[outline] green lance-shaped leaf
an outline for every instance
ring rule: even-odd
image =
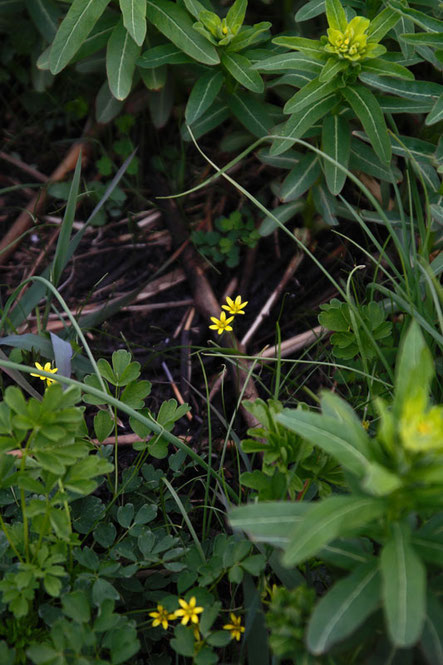
[[[295,21],[299,23],[308,20],[317,16],[324,13],[325,9],[325,0],[311,0],[303,5],[296,13],[295,17]]]
[[[185,114],[186,122],[190,125],[198,119],[213,103],[223,84],[223,74],[219,71],[211,71],[206,74],[197,80],[191,92],[186,107]]]
[[[168,66],[164,65],[159,67],[144,69],[142,68],[140,72],[143,82],[148,89],[149,90],[158,91],[162,89],[165,85],[167,80],[167,67]]]
[[[268,57],[253,64],[252,68],[261,72],[276,72],[292,70],[301,70],[311,72],[318,74],[321,70],[322,66],[320,61],[311,58],[303,53],[292,53],[290,52]]]
[[[184,4],[186,8],[193,17],[198,20],[200,12],[209,10],[212,11],[212,8],[207,5],[209,4],[204,5],[197,0],[184,0]]]
[[[347,26],[346,14],[339,0],[326,0],[325,6],[326,10],[326,14],[329,26],[331,28],[344,32]]]
[[[137,61],[137,66],[139,67],[148,69],[155,68],[170,64],[176,65],[179,64],[188,64],[193,62],[192,59],[172,43],[167,43],[151,48],[144,52]]]
[[[349,168],[354,171],[360,171],[384,181],[393,183],[401,180],[401,173],[397,170],[391,171],[377,156],[370,146],[356,138],[353,137],[351,143],[351,152],[349,162]]]
[[[424,565],[410,544],[408,529],[396,522],[392,527],[393,535],[383,548],[381,555],[381,569],[383,581],[383,600],[389,635],[394,645],[401,648],[409,647],[415,644],[421,635],[426,612],[426,573]]]
[[[223,52],[221,58],[222,64],[231,75],[235,79],[245,87],[253,92],[260,93],[264,91],[264,83],[259,73],[252,69],[250,61],[244,56],[237,53],[231,53]]]
[[[97,21],[104,11],[110,0],[74,0],[58,30],[51,48],[50,59],[50,70],[53,75],[58,74],[69,63],[89,34]]]
[[[303,437],[312,443],[320,447],[326,452],[331,455],[346,469],[360,477],[364,475],[368,466],[369,450],[368,442],[357,434],[353,428],[344,427],[342,421],[337,418],[322,414],[306,411],[286,409],[275,417],[279,423]]]
[[[230,28],[234,35],[238,32],[244,21],[247,5],[247,0],[235,0],[234,4],[230,8],[226,16],[226,21],[229,28]]]
[[[412,72],[405,67],[394,62],[392,62],[379,58],[367,59],[362,64],[362,71],[376,74],[377,75],[393,77],[413,81],[415,77]]]
[[[391,159],[391,146],[384,117],[380,107],[375,97],[369,90],[362,86],[358,85],[353,85],[341,89],[342,94],[351,107],[363,126],[376,153],[384,163],[389,163]]]
[[[437,83],[426,81],[405,81],[401,79],[396,79],[380,76],[370,73],[362,72],[359,77],[361,81],[369,85],[385,92],[403,97],[407,99],[422,102],[426,104],[435,102],[436,98],[443,93],[443,86]]]
[[[268,32],[272,25],[270,22],[263,21],[252,26],[243,26],[233,38],[226,48],[229,52],[233,51],[237,52],[246,49],[246,48],[255,44],[260,41],[265,41],[268,37],[264,33]]]
[[[284,113],[297,113],[308,106],[312,106],[313,103],[320,99],[322,99],[335,92],[338,86],[335,81],[320,82],[318,78],[316,78],[309,82],[287,101],[284,107]]]
[[[351,634],[376,610],[380,600],[380,575],[377,561],[361,564],[347,577],[337,582],[327,594],[323,596],[315,608],[309,622],[307,634],[307,644],[310,652],[316,655],[325,653],[335,644]]]
[[[308,503],[298,502],[283,502],[273,501],[254,504],[249,504],[232,509],[229,513],[229,522],[234,529],[241,529],[248,533],[253,539],[274,544],[280,546],[287,544],[289,535],[292,531],[300,522],[308,507]]]
[[[327,61],[320,73],[319,80],[321,83],[330,81],[336,77],[340,72],[348,68],[348,62],[345,60],[339,60],[334,57],[330,57]]]
[[[342,117],[338,115],[329,115],[324,118],[322,130],[322,150],[342,166],[347,168],[349,162],[351,142],[351,132],[348,122]],[[327,185],[330,192],[335,196],[339,194],[343,187],[346,180],[346,173],[324,158],[323,165]]]
[[[146,34],[146,0],[120,0],[120,6],[123,17],[123,22],[126,29],[136,43],[140,46],[143,44]]]
[[[95,103],[95,113],[97,122],[105,124],[111,121],[118,115],[121,110],[123,102],[115,98],[110,91],[107,80],[105,80],[100,89],[97,95]]]
[[[292,147],[294,140],[302,137],[307,130],[334,107],[337,101],[337,96],[333,94],[314,103],[311,107],[303,109],[300,113],[294,114],[291,116],[282,129],[278,132],[283,138],[275,139],[272,145],[270,155],[277,155],[284,152]]]
[[[397,13],[403,17],[408,17],[408,20],[425,30],[431,32],[443,32],[443,21],[423,12],[405,6],[401,0],[390,0],[389,4]]]
[[[428,115],[426,119],[425,124],[428,126],[432,125],[442,120],[443,120],[443,92],[436,102],[430,113]]]
[[[147,18],[152,24],[174,44],[188,55],[199,62],[210,65],[218,64],[220,60],[216,50],[205,38],[193,29],[193,21],[184,9],[169,0],[147,0]]]
[[[140,53],[140,48],[134,41],[129,33],[124,26],[121,20],[113,30],[107,46],[106,61],[107,76],[110,90],[116,99],[121,100],[125,99],[128,95],[131,89],[133,76],[137,59]]]
[[[308,152],[296,167],[291,170],[282,183],[280,191],[280,198],[286,202],[295,200],[307,191],[311,187],[321,174],[320,162],[318,156],[314,153]]]
[[[386,505],[382,499],[350,495],[352,496],[333,496],[317,503],[311,504],[305,516],[290,534],[289,543],[284,554],[283,561],[284,565],[289,566],[297,565],[317,554],[320,549],[339,536],[347,535],[380,517],[385,513]]]
[[[315,40],[298,37],[284,36],[273,38],[272,43],[277,45],[295,50],[298,50],[305,54],[323,61],[327,60],[327,55],[320,40]]]
[[[226,96],[226,100],[231,110],[240,123],[244,125],[246,129],[255,136],[259,137],[266,136],[273,125],[273,121],[265,104],[254,96],[241,90],[241,94],[234,93]]]
[[[435,33],[426,33],[413,33],[409,34],[407,33],[402,35],[402,39],[407,43],[414,45],[421,46],[429,46],[438,49],[443,49],[443,32]]]
[[[367,32],[368,36],[368,40],[370,43],[379,42],[397,23],[399,19],[398,13],[389,8],[384,8],[370,23]]]
[[[222,124],[230,115],[229,109],[225,104],[214,103],[191,127],[193,135],[197,139]],[[191,141],[191,137],[185,124],[181,131],[183,139],[186,141]]]
[[[443,609],[436,595],[428,592],[427,601],[427,606],[426,617],[420,644],[421,649],[426,657],[429,665],[443,665],[443,633],[441,629],[443,625]]]
[[[61,13],[60,10],[52,0],[26,0],[26,7],[35,25],[47,42],[51,43],[53,40],[57,31],[59,18]]]

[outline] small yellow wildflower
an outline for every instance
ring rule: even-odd
[[[362,423],[361,423],[364,430],[368,431],[370,423],[368,420],[362,420]]]
[[[158,604],[157,606],[157,610],[149,613],[149,616],[153,618],[152,625],[154,627],[161,625],[165,631],[168,627],[168,622],[175,619],[175,613],[169,613],[162,605]]]
[[[35,361],[35,366],[38,370],[43,371],[50,372],[50,373],[54,374],[59,370],[56,368],[52,368],[50,362],[45,363],[44,367],[40,363],[36,362]],[[37,377],[44,381],[46,381],[48,386],[55,382],[55,380],[35,373],[31,373],[30,375],[34,377]]]
[[[234,329],[229,324],[233,321],[234,317],[232,316],[226,319],[226,313],[221,311],[220,316],[220,320],[215,317],[211,317],[211,321],[215,324],[208,327],[211,329],[217,330],[219,335],[226,331],[231,331]]]
[[[230,618],[232,623],[224,625],[223,628],[225,630],[229,630],[232,638],[237,639],[235,640],[240,641],[242,633],[245,633],[245,628],[241,624],[241,617],[239,616],[237,617],[234,613],[230,613]]]
[[[196,599],[194,596],[190,598],[189,603],[183,599],[179,599],[179,603],[182,608],[175,611],[175,617],[182,617],[181,624],[186,625],[190,621],[195,624],[197,624],[199,620],[198,614],[202,613],[204,608],[196,606]]]
[[[227,310],[230,314],[234,315],[239,314],[244,314],[243,308],[248,304],[248,300],[242,303],[241,297],[240,295],[235,298],[235,302],[229,297],[226,298],[227,305],[223,305],[221,308]]]

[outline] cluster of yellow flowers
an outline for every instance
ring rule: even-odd
[[[194,595],[188,602],[183,599],[178,599],[180,608],[171,613],[159,603],[156,610],[149,613],[149,616],[152,617],[152,626],[156,627],[161,625],[164,630],[168,630],[169,622],[181,617],[181,624],[186,625],[190,622],[193,626],[195,639],[200,640],[200,634],[198,628],[199,620],[199,616],[205,609],[196,605],[196,599]],[[230,613],[231,623],[223,625],[223,629],[228,630],[233,638],[239,641],[245,629],[241,624],[241,617],[237,617],[234,613]]]
[[[244,314],[243,308],[248,304],[248,301],[243,302],[240,295],[233,300],[229,297],[226,298],[227,305],[222,305],[222,309],[226,310],[233,316],[227,317],[226,312],[222,311],[219,318],[211,317],[213,324],[208,327],[211,329],[217,330],[219,335],[226,331],[232,331],[233,329],[230,324],[233,320],[235,315],[240,314]]]

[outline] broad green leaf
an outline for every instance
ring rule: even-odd
[[[221,88],[224,80],[222,72],[218,71],[211,71],[198,79],[194,85],[188,100],[185,111],[185,117],[188,124],[192,125],[213,103]]]
[[[344,427],[341,421],[333,417],[313,412],[291,409],[284,409],[282,413],[277,415],[276,419],[279,423],[303,437],[332,456],[346,469],[360,477],[364,475],[368,465],[369,448],[367,440],[363,438],[352,428]]]
[[[294,216],[302,211],[305,205],[304,201],[297,201],[285,204],[279,206],[272,211],[273,217],[268,216],[264,218],[258,230],[261,236],[265,237],[273,233],[276,228],[280,228],[274,218],[274,217],[278,219],[282,225],[284,224],[292,219]]]
[[[359,566],[347,577],[338,582],[324,595],[316,606],[308,624],[307,637],[307,644],[310,652],[316,655],[325,653],[335,644],[354,632],[363,621],[375,611],[380,601],[380,576],[377,560]]]
[[[312,72],[318,74],[321,70],[322,66],[320,62],[302,53],[292,53],[287,53],[271,56],[263,60],[258,61],[252,65],[252,68],[262,72],[275,72],[295,70],[300,70]]]
[[[235,35],[242,25],[244,21],[247,5],[247,0],[235,0],[235,1],[228,11],[226,17],[226,21],[228,26]]]
[[[48,43],[52,42],[58,29],[59,19],[61,14],[60,10],[52,0],[26,0],[26,8],[30,15],[35,25],[41,34]]]
[[[95,24],[109,3],[109,0],[73,0],[72,4],[69,9],[58,30],[51,48],[50,59],[50,70],[53,75],[57,74],[64,69],[79,49],[93,28]]]
[[[436,99],[443,93],[443,86],[437,83],[426,81],[406,81],[398,79],[383,77],[373,74],[362,72],[359,78],[365,83],[380,90],[403,97],[407,99],[414,100],[426,103],[435,103]]]
[[[322,173],[318,156],[314,153],[308,152],[301,160],[299,164],[291,170],[282,183],[279,195],[284,202],[295,200],[305,193],[319,177]]]
[[[284,553],[283,562],[287,567],[297,565],[317,554],[320,549],[341,535],[347,535],[380,517],[386,512],[386,506],[383,500],[366,497],[352,496],[333,496],[317,503],[310,504],[308,511],[293,531],[289,532],[289,543]]]
[[[136,63],[139,67],[148,69],[160,67],[169,64],[188,64],[193,62],[191,58],[188,56],[180,49],[173,44],[169,43],[170,44],[164,44],[149,49],[142,54]]]
[[[110,12],[105,11],[95,24],[88,36],[84,41],[79,49],[71,60],[71,64],[87,58],[102,49],[106,47],[108,41],[113,29],[119,20],[115,14]]]
[[[273,501],[246,505],[234,508],[229,513],[229,521],[231,526],[235,529],[241,529],[250,535],[253,539],[281,546],[288,542],[288,535],[301,520],[309,505],[301,502],[294,503]]]
[[[135,42],[141,47],[143,43],[146,35],[146,0],[119,0],[123,19],[123,24]]]
[[[95,107],[96,120],[100,123],[106,124],[115,118],[119,113],[122,107],[122,101],[117,100],[111,93],[107,80],[101,86],[96,98]]]
[[[306,85],[287,101],[283,109],[284,113],[298,113],[308,106],[312,106],[317,101],[326,97],[337,90],[337,83],[334,81],[330,81],[321,83],[317,77]]]
[[[403,34],[402,39],[406,42],[413,45],[422,46],[429,46],[438,49],[443,49],[443,31],[438,33],[421,33]]]
[[[319,181],[312,189],[312,197],[316,210],[322,218],[324,223],[329,226],[337,226],[339,223],[336,215],[337,209],[336,198],[330,194],[329,190],[325,187],[323,183]]]
[[[182,50],[188,55],[199,62],[210,65],[214,65],[219,63],[220,59],[214,47],[201,35],[193,29],[193,21],[184,9],[169,0],[147,0],[147,17],[150,22],[176,46]]]
[[[323,119],[322,136],[322,150],[342,166],[347,169],[349,161],[351,144],[351,134],[348,122],[341,116],[336,114],[327,116]],[[346,173],[324,158],[323,165],[327,185],[330,192],[335,196],[339,194],[343,187],[347,177]]]
[[[353,136],[351,144],[351,150],[349,162],[349,168],[354,171],[361,171],[384,181],[393,183],[401,181],[402,177],[402,173],[396,167],[392,168],[387,167],[377,156],[370,146],[354,137]]]
[[[77,590],[63,595],[62,600],[63,614],[68,617],[79,623],[89,623],[90,619],[90,606],[87,597],[83,591]]]
[[[281,168],[290,170],[299,164],[303,156],[302,154],[294,150],[288,151],[283,155],[275,156],[271,156],[269,153],[269,147],[261,149],[257,154],[257,157],[264,163]]]
[[[341,4],[340,0],[326,0],[325,7],[327,20],[330,28],[344,32],[347,26],[346,14]]]
[[[375,97],[367,88],[359,85],[353,85],[341,89],[341,93],[351,107],[362,124],[376,153],[383,162],[389,163],[391,159],[391,144],[383,114]]]
[[[410,544],[408,530],[398,523],[392,526],[393,534],[383,548],[380,559],[383,582],[383,600],[389,634],[394,645],[401,648],[412,647],[421,636],[426,613],[426,573],[424,565]]]
[[[367,59],[362,64],[362,71],[365,72],[374,73],[378,75],[394,77],[409,80],[414,80],[414,75],[406,67],[390,61],[379,58]]]
[[[297,50],[321,61],[325,61],[327,59],[327,55],[320,40],[313,40],[299,37],[281,36],[273,39],[272,43],[277,45],[295,50]]]
[[[436,102],[431,111],[426,118],[425,125],[429,126],[435,124],[443,119],[443,92]]]
[[[273,125],[273,121],[268,112],[266,105],[255,97],[242,91],[242,94],[233,93],[226,96],[226,100],[232,112],[237,118],[246,128],[249,132],[258,137],[266,136]]]
[[[132,81],[136,63],[140,53],[140,49],[124,26],[121,20],[114,29],[108,43],[106,55],[106,65],[108,82],[110,90],[116,99],[123,100],[128,96],[132,86]]]
[[[221,58],[222,64],[231,75],[236,80],[245,87],[253,92],[260,93],[264,91],[264,83],[259,73],[251,68],[251,62],[245,57],[237,53],[231,53],[223,52]]]
[[[94,431],[97,438],[100,443],[104,441],[110,434],[114,428],[114,422],[108,412],[104,410],[100,410],[94,418]]]
[[[420,647],[426,658],[429,665],[440,665],[443,661],[443,633],[441,629],[443,625],[443,609],[439,601],[437,596],[432,593],[428,593],[427,598],[427,603],[426,616],[420,643]]]
[[[372,19],[367,30],[368,42],[372,43],[376,42],[380,42],[383,37],[398,23],[399,19],[397,12],[390,8],[386,7]]]
[[[270,155],[277,155],[291,148],[295,139],[303,137],[306,131],[334,107],[337,101],[336,94],[330,96],[320,100],[315,103],[310,107],[297,114],[293,114],[286,123],[281,131],[277,132],[283,137],[275,140],[271,148]]]
[[[317,16],[324,13],[325,9],[325,0],[311,0],[306,3],[296,12],[295,17],[295,21],[299,23],[308,20]]]
[[[148,90],[158,91],[162,89],[165,85],[167,80],[167,65],[161,65],[163,66],[146,69],[141,68],[140,74],[143,81]]]
[[[192,125],[191,129],[195,139],[199,138],[208,132],[213,130],[225,121],[230,115],[229,108],[224,104],[220,104],[216,102]],[[182,129],[182,136],[185,141],[191,141],[191,137],[185,125]]]

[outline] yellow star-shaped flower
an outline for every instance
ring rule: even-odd
[[[154,627],[161,625],[165,631],[168,627],[169,621],[175,619],[175,613],[169,613],[161,604],[157,605],[157,610],[149,613],[149,616],[153,618],[152,625]]]
[[[234,613],[230,613],[230,618],[232,623],[227,624],[223,626],[223,629],[230,631],[231,637],[239,641],[243,632],[245,632],[245,628],[241,624],[241,617],[239,616],[237,617]]]
[[[226,319],[226,313],[221,311],[220,316],[220,320],[215,317],[211,317],[211,321],[215,324],[208,327],[211,329],[217,330],[219,335],[226,331],[231,331],[234,329],[229,324],[233,321],[234,317],[232,316]]]
[[[59,370],[56,368],[52,368],[50,362],[45,363],[44,367],[40,363],[36,362],[35,361],[35,366],[38,370],[43,371],[49,372],[53,374],[54,374]],[[54,381],[56,380],[34,373],[30,373],[31,376],[40,378],[42,381],[46,381],[48,386],[56,382]]]
[[[221,308],[227,310],[230,314],[234,315],[239,314],[244,314],[243,308],[248,304],[248,300],[242,303],[241,296],[239,295],[233,300],[229,297],[226,298],[227,305],[223,305]]]
[[[196,606],[196,599],[194,596],[190,598],[189,603],[182,599],[177,600],[182,608],[175,611],[175,617],[182,617],[181,624],[186,625],[190,621],[195,624],[197,624],[199,620],[198,614],[203,612],[204,608]]]

